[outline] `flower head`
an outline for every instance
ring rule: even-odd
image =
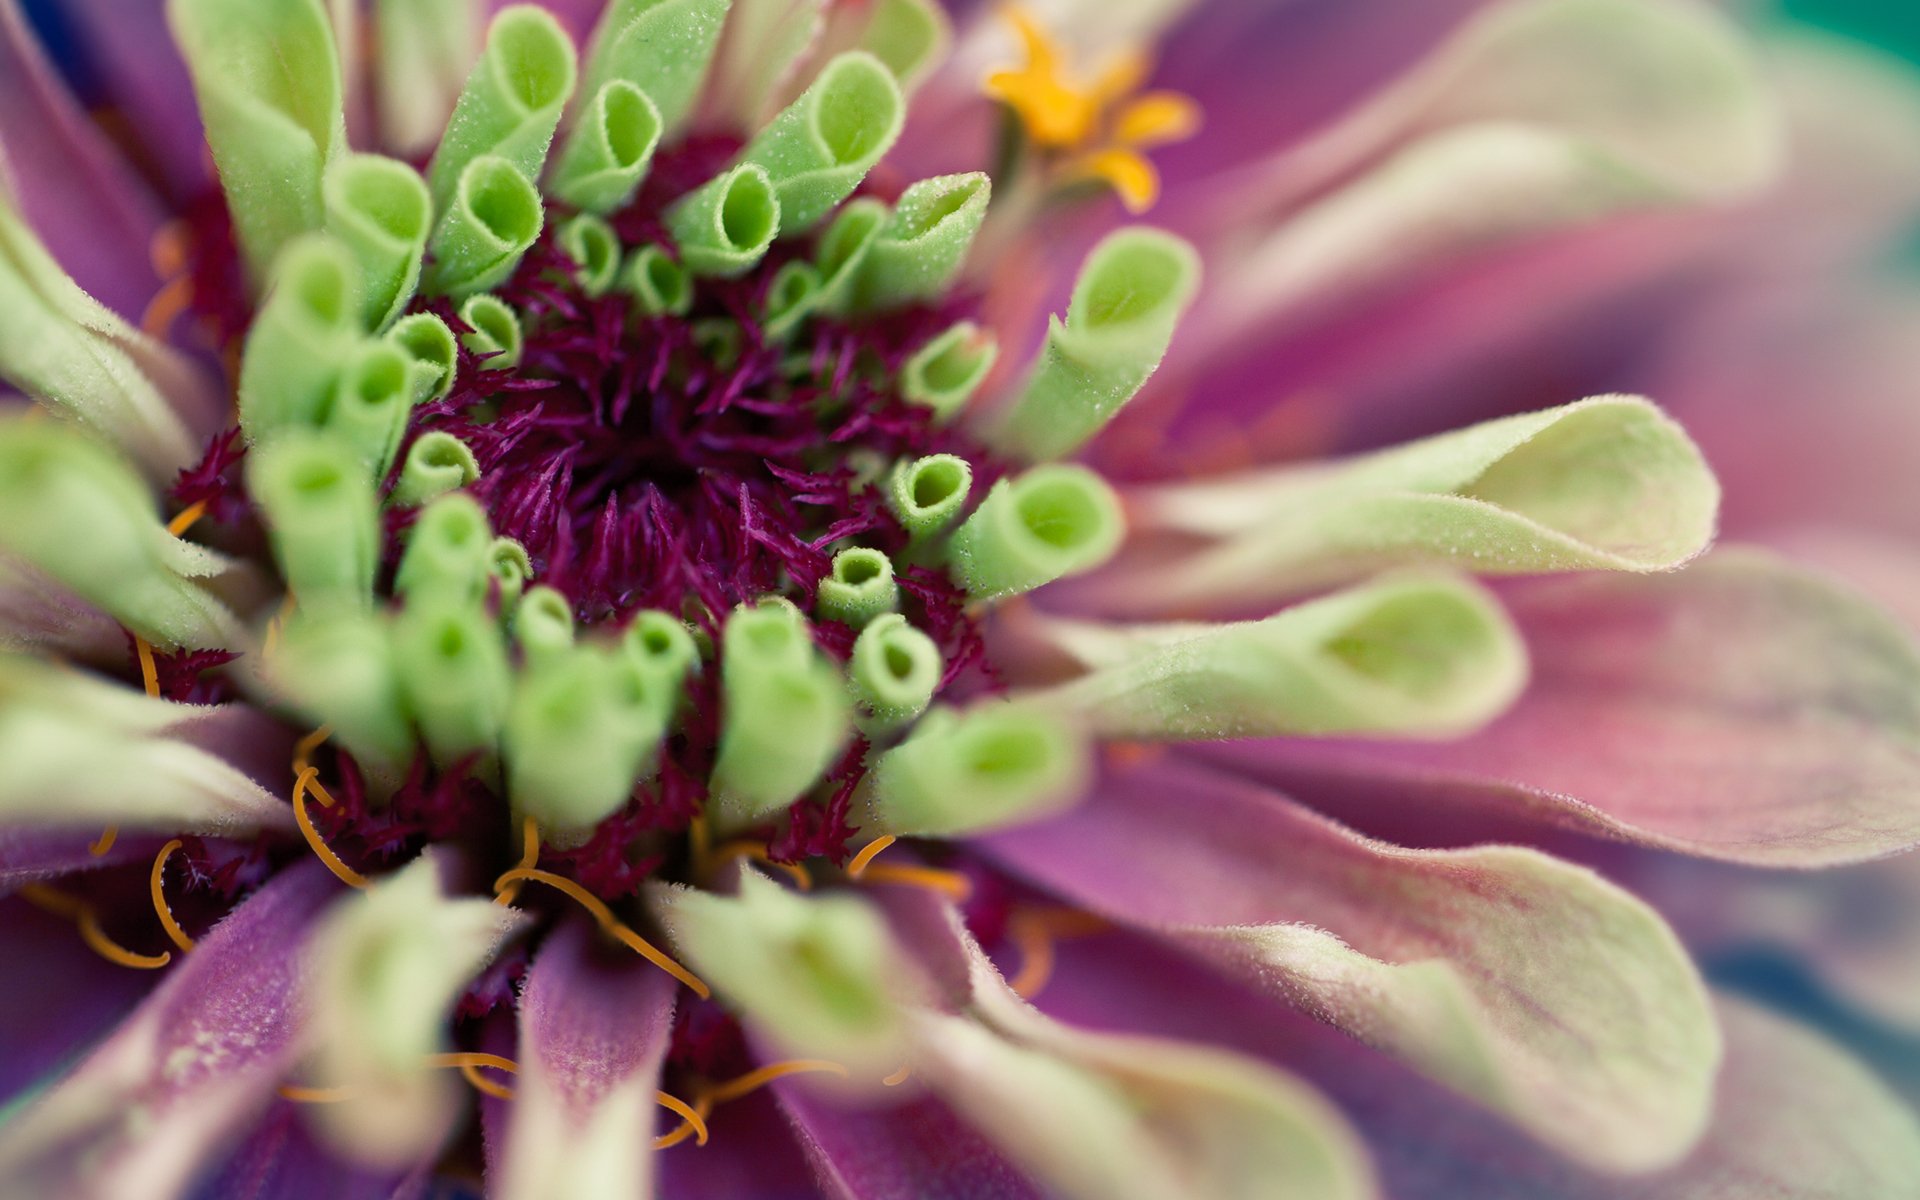
[[[1452,31],[1411,74],[1314,140],[1239,172],[1182,229],[1108,225],[1101,179],[1137,214],[1163,187],[1144,151],[1197,131],[1198,103],[1148,82],[1150,46],[1075,50],[1073,14],[987,13],[963,41],[1015,29],[1025,62],[942,72],[952,22],[930,1],[611,0],[577,31],[557,6],[382,0],[368,26],[315,0],[173,0],[167,7],[218,185],[169,160],[173,213],[144,222],[140,260],[65,266],[78,242],[51,212],[71,178],[15,169],[0,206],[0,375],[36,403],[0,424],[0,884],[19,890],[9,918],[87,980],[96,953],[117,980],[23,1060],[39,1071],[96,1035],[100,1045],[0,1127],[0,1181],[51,1197],[258,1191],[308,1175],[387,1188],[481,1165],[490,1195],[895,1193],[983,1189],[1100,1196],[1374,1195],[1373,1142],[1499,1145],[1520,1178],[1724,1172],[1738,1099],[1713,1104],[1722,1066],[1767,1077],[1757,1017],[1721,1015],[1660,915],[1590,870],[1523,843],[1556,828],[1746,860],[1865,857],[1901,822],[1865,794],[1760,830],[1695,825],[1597,765],[1646,734],[1645,698],[1677,695],[1706,740],[1749,714],[1824,705],[1878,735],[1889,711],[1737,657],[1773,629],[1920,676],[1900,641],[1841,596],[1757,564],[1716,559],[1667,581],[1712,542],[1721,491],[1690,436],[1646,398],[1604,393],[1324,461],[1201,474],[1191,407],[1312,302],[1348,302],[1397,265],[1439,270],[1489,246],[1744,193],[1768,177],[1778,133],[1763,73],[1726,21],[1659,0],[1509,0]],[[999,119],[994,161],[914,180],[894,166],[917,90],[943,108]],[[1458,832],[1374,837],[1373,771],[1459,789]],[[0,42],[29,68],[0,98],[39,105],[80,154],[110,156],[5,8]],[[1879,1095],[1791,1033],[1785,1058],[1867,1113]],[[1795,727],[1794,767],[1829,771],[1831,738]],[[1576,575],[1499,595],[1470,576]],[[123,1022],[116,1001],[140,972],[165,974]],[[1920,1159],[1903,1128],[1872,1167]],[[1820,1166],[1783,1159],[1763,1169],[1784,1187]],[[1732,644],[1701,634],[1720,611],[1740,616]]]

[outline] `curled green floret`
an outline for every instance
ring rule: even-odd
[[[923,719],[907,741],[878,758],[868,779],[869,828],[878,833],[959,836],[1026,821],[1069,804],[1078,797],[1088,772],[1086,742],[1070,727],[1032,706],[998,705],[958,713],[940,712]]]
[[[548,189],[553,198],[588,212],[609,213],[627,203],[643,181],[661,137],[663,124],[659,109],[643,90],[626,80],[614,80],[600,87],[592,103],[569,134],[552,171]]]
[[[816,309],[822,279],[815,267],[805,261],[795,260],[782,265],[768,286],[766,303],[762,323],[766,337],[772,340],[782,340]]]
[[[1125,530],[1119,500],[1110,487],[1094,473],[1077,466],[1060,464],[1034,468],[1015,479],[999,481],[953,537],[949,560],[953,575],[978,600],[1026,592],[1064,576],[1085,572],[1104,563],[1118,548]]]
[[[583,76],[586,92],[597,93],[614,81],[623,81],[644,90],[657,108],[661,132],[672,135],[683,124],[701,93],[731,0],[612,0],[606,5],[594,32]]]
[[[422,433],[410,446],[400,473],[389,498],[395,507],[415,507],[476,481],[479,473],[478,465],[470,449],[456,437],[443,431]]]
[[[1138,392],[1163,358],[1179,320],[1197,292],[1200,270],[1199,257],[1185,241],[1155,229],[1138,227],[1119,230],[1097,245],[1081,269],[1065,320],[1052,320],[1046,342],[1021,394],[994,435],[994,445],[1006,453],[1036,460],[1056,458],[1074,451],[1101,430]]]
[[[864,52],[849,52],[831,60],[809,88],[765,127],[744,150],[740,161],[764,167],[778,195],[782,232],[791,236],[808,230],[847,197],[896,140],[904,122],[905,103],[894,77],[879,60]]]
[[[860,197],[843,205],[817,241],[814,262],[822,282],[815,305],[819,310],[843,315],[850,310],[855,286],[867,257],[889,219],[890,211],[884,203],[870,197]]]
[[[850,306],[854,311],[885,311],[931,300],[948,292],[985,217],[992,187],[986,174],[976,173],[930,178],[913,184],[905,191],[868,251],[852,291]]]
[[[479,607],[444,598],[409,604],[394,625],[394,656],[405,699],[436,765],[446,769],[470,755],[494,750],[510,699],[512,678],[499,626]]]
[[[353,754],[358,765],[383,789],[399,784],[413,756],[416,739],[406,713],[385,617],[376,613],[341,610],[320,614],[301,611],[288,620],[276,650],[265,658],[265,667],[276,690],[300,710],[307,720],[330,727],[333,738]]]
[[[561,115],[575,85],[576,65],[572,41],[551,14],[536,6],[521,3],[502,10],[492,21],[483,54],[471,73],[428,170],[428,180],[437,210],[444,212],[453,206],[471,165],[485,156],[502,160],[529,181],[538,178]]]
[[[546,838],[562,844],[580,839],[624,804],[664,731],[653,704],[633,683],[633,679],[599,651],[586,647],[561,647],[528,666],[516,685],[505,728],[504,749],[508,795],[516,811],[536,818]]]
[[[621,286],[633,299],[635,311],[643,316],[684,315],[691,307],[693,293],[690,273],[661,247],[649,244],[639,247],[630,254],[621,278]]]
[[[764,256],[782,226],[782,206],[765,168],[745,163],[728,170],[679,201],[668,214],[668,224],[686,269],[695,276],[735,277],[745,272]]]
[[[855,698],[873,726],[884,729],[908,723],[925,711],[941,681],[944,661],[933,639],[910,625],[905,617],[897,613],[883,613],[870,620],[855,642],[846,670]]]
[[[511,305],[489,293],[481,293],[470,297],[459,307],[461,321],[470,329],[461,336],[462,345],[471,353],[484,359],[480,365],[482,370],[500,370],[513,368],[519,364],[524,347],[524,331],[520,316]]]
[[[533,573],[531,560],[524,546],[518,540],[502,536],[494,539],[489,549],[488,569],[491,586],[496,589],[501,615],[510,617],[516,608]]]
[[[370,605],[380,543],[379,520],[372,477],[355,450],[337,438],[316,432],[290,431],[255,449],[248,457],[248,488],[265,517],[276,558],[289,589],[302,608],[312,611],[334,608],[365,609]]]
[[[349,154],[336,159],[324,175],[323,194],[327,231],[340,240],[354,256],[359,267],[361,322],[371,329],[382,329],[400,312],[417,288],[424,252],[432,225],[432,208],[426,185],[415,170],[403,162],[370,154]]]
[[[901,394],[910,402],[930,408],[940,420],[951,420],[971,399],[993,369],[998,355],[998,343],[992,333],[967,320],[954,324],[913,354],[905,363],[900,374]]]
[[[753,823],[790,804],[820,779],[849,734],[851,706],[843,680],[814,646],[804,618],[788,604],[772,603],[735,610],[724,629],[721,660],[722,734],[710,785],[716,824],[727,829]]]
[[[491,564],[492,534],[484,509],[468,495],[456,491],[436,499],[421,512],[406,534],[406,544],[395,576],[394,590],[410,604],[424,599],[443,599],[470,605],[477,604],[485,594]]]
[[[330,403],[343,361],[365,334],[360,318],[358,272],[353,257],[339,241],[318,233],[293,241],[275,267],[273,286],[247,335],[238,382],[239,418],[249,440],[257,443],[285,429],[316,426]]]
[[[557,232],[557,242],[560,248],[575,264],[577,284],[585,295],[597,298],[612,287],[621,268],[621,244],[613,229],[601,217],[583,213],[567,221]]]
[[[346,361],[320,425],[352,448],[372,479],[382,479],[391,466],[412,410],[415,387],[412,361],[402,349],[386,341],[368,341],[357,348]]]
[[[574,646],[575,622],[571,604],[563,594],[551,587],[537,586],[525,590],[513,612],[512,625],[513,638],[529,668],[562,658]]]
[[[505,280],[537,238],[545,221],[541,198],[529,179],[505,159],[482,155],[468,165],[432,238],[433,264],[425,280],[428,291],[461,297],[488,289]]]
[[[454,335],[444,320],[432,313],[415,313],[399,318],[386,333],[387,340],[401,348],[409,356],[415,404],[441,399],[450,393],[455,380],[458,353]]]
[[[678,704],[685,679],[699,662],[699,650],[686,624],[666,613],[655,610],[646,610],[636,614],[622,636],[621,650],[634,670],[646,677],[651,693],[660,699],[662,721],[671,719]]]
[[[818,585],[818,610],[820,616],[857,628],[881,614],[896,608],[899,597],[899,586],[894,577],[893,564],[883,552],[869,548],[857,547],[840,551],[833,559],[831,573]]]
[[[972,487],[972,467],[965,460],[950,454],[938,454],[900,463],[888,481],[888,504],[903,527],[918,541],[940,533],[956,519],[965,507]]]

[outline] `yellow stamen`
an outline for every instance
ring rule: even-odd
[[[765,845],[750,839],[738,839],[724,844],[711,854],[708,865],[710,870],[716,870],[734,859],[744,857],[750,858],[782,871],[794,879],[798,888],[803,891],[811,890],[811,877],[801,864],[775,862]]]
[[[162,279],[170,279],[186,270],[188,265],[188,228],[183,220],[175,219],[162,224],[155,232],[150,241],[150,261],[156,276]]]
[[[862,882],[877,884],[895,884],[919,887],[940,893],[957,902],[966,900],[971,894],[971,883],[965,876],[955,872],[926,867],[884,864],[868,866],[861,876]]]
[[[711,1100],[705,1095],[697,1096],[695,1105],[690,1106],[678,1098],[664,1091],[656,1091],[656,1102],[682,1117],[683,1125],[655,1140],[655,1150],[664,1149],[683,1141],[690,1135],[694,1137],[697,1145],[703,1146],[708,1142],[709,1133],[705,1118],[711,1107]]]
[[[904,1063],[900,1068],[882,1080],[883,1086],[890,1087],[898,1086],[904,1083],[910,1078],[912,1073],[911,1066]]]
[[[171,961],[171,952],[163,952],[158,955],[143,955],[126,949],[109,938],[99,924],[97,913],[91,906],[78,899],[38,884],[19,888],[20,896],[51,914],[74,920],[84,943],[98,955],[117,965],[135,969],[152,970],[164,967]]]
[[[152,298],[140,318],[139,327],[143,332],[156,339],[166,339],[175,321],[189,308],[193,294],[193,281],[189,276],[181,275],[169,280]]]
[[[1186,140],[1198,132],[1202,120],[1199,104],[1183,94],[1171,91],[1155,91],[1137,97],[1121,108],[1114,118],[1113,129],[1114,140],[1122,146],[1144,149]]]
[[[489,1068],[516,1075],[519,1064],[502,1056],[481,1052],[454,1052],[429,1055],[428,1065],[437,1068],[457,1068],[467,1082],[477,1090],[500,1099],[510,1100],[515,1096],[512,1088],[479,1074],[482,1068]]]
[[[709,1094],[710,1102],[715,1105],[741,1098],[777,1079],[793,1074],[815,1072],[831,1073],[844,1078],[849,1076],[847,1068],[839,1063],[828,1060],[794,1059],[768,1064],[716,1086]]]
[[[530,815],[525,817],[523,824],[523,851],[516,869],[528,869],[534,867],[539,858],[540,846],[539,828],[536,818]],[[495,904],[509,907],[518,896],[523,884],[516,882],[496,891]]]
[[[315,828],[307,811],[305,800],[308,789],[313,787],[317,796],[325,794],[314,781],[316,770],[307,766],[296,778],[292,799],[296,821],[301,832],[316,855],[342,882],[357,889],[366,889],[369,885],[368,880],[350,867],[333,852]],[[325,807],[331,807],[331,797],[327,797]]]
[[[146,696],[157,699],[160,695],[156,664],[151,645],[144,639],[135,634],[133,639]]]
[[[604,932],[618,940],[687,986],[703,999],[711,996],[710,988],[694,974],[618,919],[603,901],[572,880],[552,873],[532,868],[514,868],[504,873],[495,881],[494,890],[498,893],[504,886],[517,880],[531,880],[559,890],[587,910]]]
[[[174,516],[166,526],[168,532],[176,537],[181,537],[206,513],[208,505],[203,499],[194,503]]]
[[[1111,147],[1074,160],[1066,170],[1069,177],[1100,180],[1111,186],[1129,212],[1137,215],[1150,209],[1157,200],[1160,190],[1159,172],[1146,157],[1133,150],[1121,147]]]
[[[322,725],[300,739],[295,745],[293,751],[293,765],[296,775],[306,770],[312,753],[331,736],[330,726]]]
[[[893,835],[883,835],[860,850],[847,865],[846,872],[850,878],[858,879],[862,877],[871,862],[897,840]]]
[[[98,838],[89,845],[89,851],[92,856],[97,857],[103,856],[111,850],[117,839],[118,833],[118,825],[109,825],[104,828]]]
[[[168,937],[184,953],[191,953],[197,944],[181,927],[174,917],[166,900],[163,888],[164,868],[171,854],[182,847],[182,841],[176,838],[169,841],[160,849],[154,861],[150,874],[150,892],[156,915]]]
[[[1079,145],[1091,136],[1101,108],[1095,95],[1076,87],[1062,76],[1060,57],[1046,32],[1030,14],[1018,6],[1009,6],[1002,12],[1021,38],[1027,61],[1021,68],[994,72],[984,81],[984,92],[1011,107],[1034,142],[1047,146],[1068,147]]]
[[[1023,998],[1033,999],[1049,982],[1056,963],[1055,946],[1056,940],[1093,934],[1109,929],[1108,921],[1093,914],[1070,908],[1022,908],[1011,918],[1008,929],[1009,936],[1021,955],[1020,969],[1008,985]]]
[[[281,1097],[297,1103],[316,1104],[341,1103],[352,1099],[357,1094],[356,1089],[349,1087],[310,1087],[298,1085],[281,1085],[276,1090]]]
[[[711,835],[705,816],[701,815],[693,818],[687,830],[690,861],[695,874],[698,878],[706,878],[708,874],[708,862],[711,851]]]

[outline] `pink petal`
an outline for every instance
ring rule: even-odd
[[[313,1141],[298,1105],[285,1101],[277,1103],[201,1192],[207,1200],[390,1200],[406,1182],[406,1177],[363,1171],[331,1155]]]
[[[708,1146],[698,1146],[690,1139],[660,1154],[658,1195],[675,1200],[798,1200],[816,1195],[813,1169],[801,1152],[770,1091],[765,1089],[719,1107],[708,1119],[711,1138]]]
[[[1590,577],[1538,583],[1512,591],[1512,607],[1533,651],[1534,683],[1518,707],[1480,734],[1451,744],[1263,743],[1204,750],[1204,756],[1273,783],[1351,824],[1398,841],[1457,845],[1553,828],[1756,865],[1813,866],[1861,861],[1920,844],[1920,657],[1905,632],[1865,602],[1816,576],[1754,551],[1723,551],[1674,576]]]
[[[0,827],[0,894],[10,893],[25,885],[55,878],[72,872],[152,860],[165,839],[149,835],[129,835],[117,838],[104,854],[96,855],[90,850],[100,834],[5,827]]]
[[[1003,1159],[984,1138],[939,1101],[924,1097],[892,1108],[869,1110],[843,1106],[797,1079],[774,1085],[802,1148],[814,1166],[824,1194],[832,1200],[1036,1200],[1044,1194]]]
[[[56,1069],[62,1067],[109,1030],[149,992],[156,981],[154,974],[127,970],[100,958],[82,942],[71,921],[44,913],[19,899],[0,901],[0,961],[29,967],[34,985],[0,988],[0,1106]]]
[[[166,25],[163,0],[62,0],[60,16],[80,38],[84,58],[115,111],[137,134],[141,154],[150,155],[176,200],[190,199],[216,184],[187,70]]]

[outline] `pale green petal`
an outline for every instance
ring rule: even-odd
[[[610,82],[623,81],[643,90],[657,109],[661,133],[675,134],[687,119],[705,81],[729,6],[729,0],[610,0],[596,26],[583,75],[585,93],[596,94]]]
[[[990,599],[1026,592],[1059,578],[1095,569],[1115,553],[1124,535],[1124,519],[1117,495],[1096,474],[1076,465],[1054,464],[1035,468],[1015,478],[1001,480],[954,535],[950,549],[950,571],[975,599]]]
[[[548,190],[555,199],[590,212],[605,213],[622,207],[631,199],[648,170],[662,133],[663,119],[653,100],[638,87],[621,79],[604,84],[572,129],[555,164]]]
[[[619,286],[633,298],[635,311],[642,316],[683,315],[691,308],[692,290],[690,273],[660,246],[648,244],[637,248],[630,255]]]
[[[329,16],[319,0],[169,0],[169,23],[192,75],[203,121],[249,269],[255,280],[263,279],[284,245],[296,235],[322,225],[322,174],[334,157],[346,149],[340,61]]]
[[[1049,459],[1067,455],[1098,433],[1138,392],[1163,358],[1178,322],[1198,291],[1200,271],[1199,257],[1187,243],[1165,232],[1134,226],[1111,234],[1096,247],[1082,266],[1064,322],[1056,317],[1050,323],[1046,343],[1020,394],[992,432],[992,443],[1006,453],[1030,459]]]
[[[906,104],[893,77],[878,60],[863,52],[850,52],[829,61],[806,92],[774,118],[745,148],[740,161],[764,167],[777,192],[780,209],[780,232],[788,237],[808,230],[848,196],[897,139],[904,121]]]
[[[168,533],[155,512],[153,497],[128,465],[104,447],[76,431],[57,425],[14,417],[0,422],[0,556],[36,569],[157,646],[165,648],[237,648],[246,641],[236,619],[221,602],[195,582],[221,571],[225,559]]]
[[[926,80],[946,56],[952,41],[952,23],[944,8],[934,0],[877,0],[866,6],[864,27],[859,30],[854,45],[875,55],[895,76],[904,92],[909,93]],[[842,5],[833,10],[833,18],[857,19],[860,6]],[[834,40],[834,31],[828,31],[827,40]]]
[[[451,209],[469,165],[483,157],[500,158],[529,180],[538,179],[560,118],[576,82],[574,44],[552,15],[535,5],[521,4],[502,9],[491,21],[484,50],[460,96],[427,175],[437,212]]]
[[[1113,591],[1129,611],[1214,605],[1227,607],[1266,603],[1399,563],[1442,563],[1493,576],[1590,569],[1650,572],[1676,568],[1704,550],[1714,534],[1720,491],[1700,452],[1681,428],[1643,398],[1611,396],[1497,420],[1343,462],[1142,491],[1129,499],[1141,525],[1209,536],[1212,543]]]
[[[456,1073],[432,1066],[429,1056],[447,1049],[449,1023],[456,999],[506,942],[528,922],[523,913],[481,898],[450,896],[442,887],[438,857],[427,854],[367,890],[345,898],[326,915],[309,954],[308,1006],[313,1052],[309,1057],[310,1079],[352,1090],[352,1102],[315,1106],[316,1129],[337,1154],[370,1167],[398,1170],[433,1156],[463,1110],[466,1089]]]
[[[1018,824],[1060,811],[1080,798],[1091,772],[1091,750],[1081,730],[1061,719],[1056,708],[1032,704],[985,703],[958,714],[940,709],[918,722],[907,742],[877,757],[868,776],[865,802],[869,817],[862,826],[876,833],[955,837]]]
[[[575,644],[575,620],[571,604],[563,593],[549,586],[541,585],[524,589],[521,600],[513,609],[510,627],[514,643],[521,652],[523,662],[528,668],[564,659]],[[585,680],[583,685],[589,689],[603,686],[596,680]]]
[[[784,97],[791,96],[798,85],[799,68],[824,29],[827,0],[733,0],[726,22],[726,34],[716,58],[702,113],[746,134],[762,128]]]
[[[1062,621],[1046,626],[1052,640],[1091,668],[1085,676],[1030,698],[1048,710],[1074,713],[1099,736],[1126,739],[1212,740],[1275,736],[1350,736],[1447,738],[1469,733],[1500,714],[1517,698],[1527,679],[1526,649],[1517,631],[1493,595],[1466,581],[1437,575],[1383,580],[1300,604],[1264,620],[1222,625],[1103,626]]]
[[[468,494],[459,491],[433,500],[419,515],[405,534],[405,545],[394,579],[393,592],[410,604],[417,600],[442,599],[466,606],[477,606],[485,596],[491,562],[493,534],[484,508]]]
[[[482,45],[482,6],[470,0],[375,0],[375,28],[378,49],[379,113],[382,144],[403,156],[418,159],[436,144]]]
[[[895,206],[891,216],[868,251],[847,302],[852,311],[883,311],[931,301],[945,294],[958,273],[985,216],[992,191],[988,176],[978,172],[923,180],[908,187]]]
[[[361,323],[369,329],[381,330],[400,313],[415,291],[432,222],[432,209],[426,186],[415,169],[397,160],[369,154],[349,154],[335,160],[322,179],[326,229],[350,249],[359,266]]]

